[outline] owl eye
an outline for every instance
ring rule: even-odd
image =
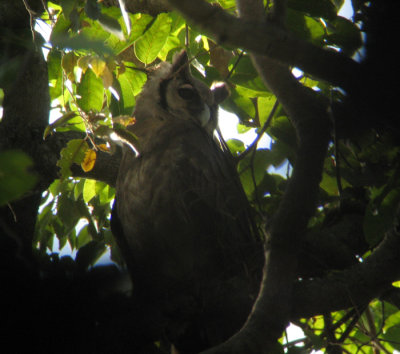
[[[179,96],[185,100],[191,100],[196,96],[196,92],[194,88],[190,85],[184,85],[178,89],[178,92]]]

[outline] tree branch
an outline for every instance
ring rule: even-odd
[[[251,53],[253,62],[265,83],[275,95],[286,111],[296,129],[299,142],[296,160],[292,177],[289,181],[280,205],[267,231],[268,235],[265,254],[266,259],[260,293],[254,306],[252,312],[243,328],[234,336],[222,345],[207,351],[207,354],[216,353],[267,353],[272,351],[275,344],[288,322],[292,303],[292,292],[293,284],[297,274],[297,256],[303,240],[308,221],[314,212],[317,199],[318,188],[322,173],[322,168],[330,135],[327,111],[327,102],[318,99],[315,93],[299,84],[288,68],[266,57]],[[258,0],[238,0],[238,6],[241,14],[246,20],[261,21],[264,12],[263,2]]]
[[[133,13],[146,13],[155,16],[162,12],[166,12],[171,10],[171,7],[163,0],[125,0],[125,6],[127,11]],[[109,6],[114,6],[119,7],[119,0],[104,0],[102,5]]]
[[[168,0],[171,5],[182,13],[184,17],[200,28],[208,35],[219,43],[234,47],[238,47],[257,54],[268,57],[279,63],[296,67],[316,77],[327,81],[350,91],[353,87],[355,78],[360,74],[360,65],[351,59],[335,51],[323,49],[295,37],[273,21],[256,21],[239,18],[229,14],[222,9],[203,0],[192,1]],[[280,9],[277,13],[283,13]]]
[[[326,313],[349,307],[364,305],[372,299],[380,296],[388,289],[393,281],[400,279],[400,229],[399,225],[400,215],[400,208],[398,208],[396,221],[393,227],[387,234],[384,240],[378,248],[363,262],[351,268],[341,272],[336,272],[324,279],[309,280],[298,282],[295,286],[293,295],[296,300],[293,305],[291,318],[309,317],[317,314]]]

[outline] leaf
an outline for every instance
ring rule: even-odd
[[[103,82],[103,87],[107,89],[108,88],[112,86],[113,82],[113,75],[111,71],[107,65],[104,69],[101,77]]]
[[[128,38],[124,41],[119,40],[116,36],[109,36],[106,42],[109,47],[112,48],[113,52],[117,55],[124,51],[134,43],[145,31],[149,24],[153,20],[152,16],[145,14],[129,14],[129,19],[132,25],[130,34],[128,34]]]
[[[82,227],[77,236],[76,241],[76,248],[79,249],[89,243],[92,239],[91,234],[90,234],[88,225],[86,225]]]
[[[72,118],[76,116],[76,113],[74,112],[67,112],[59,118],[57,119],[51,124],[46,127],[43,136],[43,140],[55,129],[58,127],[63,125],[67,122]]]
[[[56,131],[58,132],[73,131],[86,132],[86,126],[83,119],[79,116],[76,116],[69,119],[65,122],[62,122],[64,123],[59,125],[61,126],[56,127]]]
[[[66,147],[62,149],[60,153],[61,157],[57,163],[61,170],[61,175],[63,179],[72,175],[70,168],[73,163],[77,164],[81,164],[85,156],[86,152],[89,148],[85,140],[81,139],[73,139],[68,142]]]
[[[244,159],[239,162],[238,168],[243,187],[247,195],[250,197],[252,196],[254,192],[256,187],[263,179],[267,169],[270,164],[270,151],[266,149],[257,149],[255,155],[251,157],[252,153],[248,154]]]
[[[333,32],[328,34],[327,38],[330,43],[339,46],[343,51],[343,52],[349,56],[351,56],[361,47],[362,43],[361,31],[353,22],[343,17],[338,16],[334,21],[330,23],[334,28]]]
[[[87,0],[85,4],[85,11],[88,17],[94,20],[97,20],[101,14],[100,9],[100,7],[96,0]]]
[[[294,33],[298,37],[306,40],[310,40],[314,43],[318,45],[322,45],[324,44],[323,40],[325,35],[325,30],[324,25],[320,21],[313,18],[305,15],[301,12],[289,9],[288,8],[287,15],[287,23],[288,29]]]
[[[98,144],[97,146],[101,151],[106,152],[110,152],[110,148],[105,144]]]
[[[230,139],[226,141],[226,142],[229,148],[229,149],[233,155],[237,155],[245,150],[245,148],[244,144],[241,140],[235,139]]]
[[[112,17],[107,15],[103,13],[101,13],[98,18],[98,20],[101,25],[105,30],[114,35],[120,40],[122,41],[125,39],[122,30],[121,26],[118,21]]]
[[[62,193],[58,199],[57,206],[57,215],[59,219],[60,223],[56,229],[57,237],[67,237],[70,233],[74,231],[76,225],[82,216],[78,206],[79,201],[76,201],[71,197],[65,193]],[[80,202],[83,203],[83,201]]]
[[[21,151],[8,150],[10,151],[6,151],[0,152],[0,205],[4,205],[12,201],[21,197],[35,186],[37,182],[37,176],[28,170],[33,166],[33,160],[28,155]]]
[[[229,69],[230,70],[234,69],[233,73],[230,79],[230,81],[245,88],[250,90],[251,96],[249,97],[254,97],[258,93],[266,93],[270,94],[261,79],[248,56],[242,56],[238,62],[236,57],[234,57],[230,60]],[[236,67],[234,68],[235,63]]]
[[[69,52],[64,55],[63,54],[61,65],[69,80],[73,82],[75,81],[74,72],[74,68],[77,62],[77,58],[73,52]]]
[[[92,58],[91,56],[82,56],[84,57],[80,57],[77,62],[78,67],[82,69],[82,72],[85,73],[89,66],[90,62]]]
[[[100,77],[102,74],[106,66],[106,62],[102,59],[98,57],[93,57],[92,59],[91,57],[90,64],[91,68],[97,77]]]
[[[86,112],[93,111],[100,112],[103,106],[104,93],[104,89],[102,79],[96,77],[96,76],[92,70],[88,70],[83,76],[77,88],[77,93],[80,97],[78,100],[79,107]]]
[[[157,17],[150,28],[135,42],[135,53],[138,59],[145,64],[149,64],[153,62],[157,57],[160,52],[164,46],[166,42],[171,29],[171,25],[172,21],[171,17],[165,13],[160,13]]]
[[[79,50],[92,50],[100,55],[101,54],[113,54],[110,48],[106,46],[104,41],[89,38],[85,36],[84,31],[80,31],[82,32],[77,35],[72,37],[67,33],[62,33],[56,36],[51,42],[53,46],[60,49]]]
[[[83,199],[87,204],[96,194],[96,180],[90,179],[86,179],[84,184],[83,191]]]
[[[400,200],[400,188],[397,188],[390,191],[385,197],[379,205],[375,205],[375,201],[379,196],[370,202],[368,205],[365,213],[363,227],[366,240],[370,246],[376,246],[380,241],[383,237],[385,232],[386,232],[392,227],[395,216],[396,208]]]
[[[260,123],[261,127],[263,127],[269,117],[270,113],[271,113],[276,101],[276,97],[272,95],[271,96],[265,97],[258,97],[257,100],[258,110]]]
[[[295,130],[289,120],[286,116],[279,116],[274,118],[270,126],[267,130],[268,135],[269,135],[278,141],[283,142],[287,145],[293,148],[297,147],[297,135]]]
[[[300,11],[310,16],[319,18],[321,17],[329,20],[333,20],[337,14],[336,6],[332,2],[331,0],[288,0],[287,6],[294,10]]]
[[[92,170],[95,164],[97,155],[96,156],[96,152],[92,149],[90,149],[86,151],[85,156],[81,164],[81,166],[84,172],[88,172]]]
[[[135,104],[135,96],[140,93],[143,86],[147,79],[146,75],[144,73],[130,69],[126,69],[126,71],[118,77],[117,82],[120,85],[115,85],[117,83],[114,83],[115,87],[119,95],[119,102],[115,102],[115,109],[113,113],[115,116],[120,115],[132,115]]]
[[[98,259],[103,255],[107,248],[104,242],[97,241],[93,240],[88,243],[79,249],[76,256],[76,262],[79,268],[86,269],[90,266],[95,264]]]

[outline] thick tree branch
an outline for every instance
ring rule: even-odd
[[[298,68],[316,77],[327,81],[342,88],[352,90],[355,78],[359,77],[360,71],[360,65],[351,59],[337,52],[320,48],[308,42],[298,39],[273,21],[256,21],[241,19],[229,14],[222,9],[203,0],[192,1],[168,0],[170,4],[184,15],[184,17],[200,28],[218,43],[242,48],[251,52],[268,57],[280,63]]]
[[[296,283],[293,296],[296,300],[293,304],[291,318],[309,317],[317,314],[326,313],[349,307],[364,305],[374,298],[378,297],[389,288],[392,282],[400,279],[400,229],[399,225],[400,215],[400,208],[399,208],[394,226],[387,234],[381,245],[363,262],[349,269],[342,272],[336,272],[324,279],[319,279],[303,281]]]
[[[289,319],[292,302],[292,292],[293,284],[297,274],[297,260],[298,252],[303,240],[308,221],[314,212],[316,204],[319,184],[321,178],[323,162],[325,157],[329,136],[329,127],[327,111],[327,103],[319,99],[314,92],[300,85],[290,72],[288,68],[266,57],[251,53],[253,61],[265,83],[276,96],[288,114],[298,134],[299,146],[292,177],[289,181],[282,201],[267,231],[266,260],[263,279],[259,296],[248,320],[240,332],[222,345],[211,350],[206,353],[266,353],[271,352],[273,347],[280,336]],[[263,13],[263,2],[258,0],[246,1],[238,0],[238,4],[241,14],[246,20],[260,21]],[[281,7],[279,14],[283,11]]]
[[[125,6],[127,11],[133,13],[146,13],[155,16],[162,12],[166,12],[171,10],[171,7],[163,0],[125,0]],[[106,6],[119,6],[119,0],[104,0],[103,3]]]
[[[82,170],[81,166],[75,165],[71,166],[71,170],[74,177],[78,177],[89,178],[105,182],[111,186],[115,187],[120,161],[122,156],[121,149],[118,149],[114,154],[110,154],[105,152],[98,151],[96,161],[94,168],[90,171],[86,172]]]

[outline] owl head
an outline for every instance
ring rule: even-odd
[[[150,118],[163,120],[172,119],[182,119],[194,121],[212,135],[218,123],[217,115],[218,105],[221,102],[229,95],[229,91],[224,83],[211,89],[202,82],[191,75],[190,69],[190,65],[186,51],[182,51],[175,55],[172,64],[163,62],[150,72],[149,78],[142,91],[137,101],[135,112],[135,117],[138,122]]]

